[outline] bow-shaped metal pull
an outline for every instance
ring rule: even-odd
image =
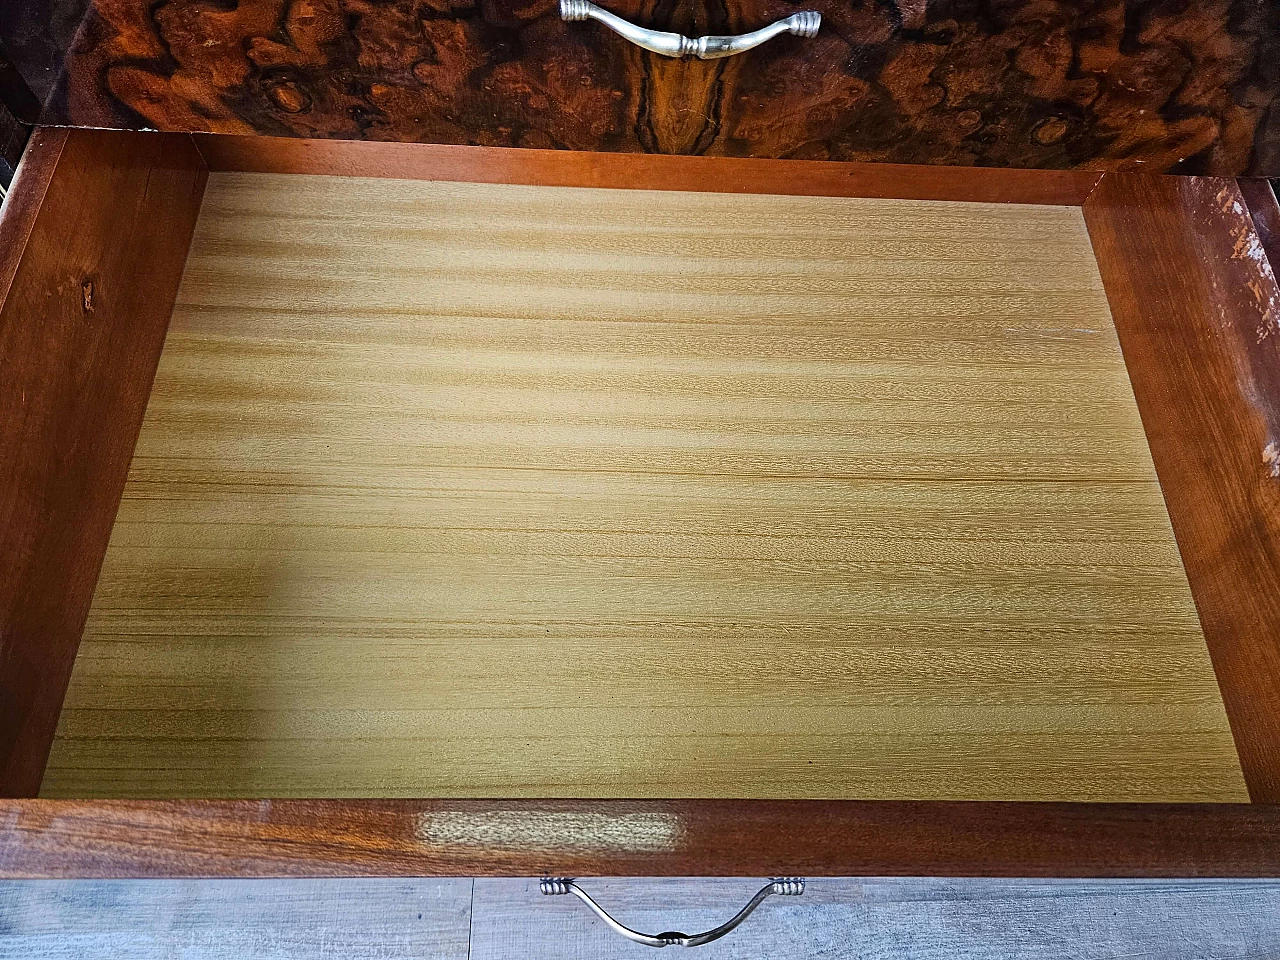
[[[803,37],[812,37],[817,34],[821,21],[821,14],[815,11],[802,11],[753,32],[734,36],[706,36],[694,39],[675,33],[650,30],[633,24],[586,0],[560,0],[560,12],[563,21],[596,20],[642,48],[661,55],[675,57],[696,57],[700,59],[714,59],[728,56],[749,50],[776,36],[787,33]]]
[[[797,896],[803,894],[805,881],[801,878],[775,878],[757,892],[751,900],[732,918],[713,929],[700,934],[690,935],[678,932],[666,932],[658,934],[645,934],[627,927],[615,920],[570,878],[543,878],[540,883],[540,891],[546,895],[572,894],[582,901],[614,931],[624,937],[638,943],[659,948],[671,945],[690,947],[703,945],[721,938],[741,924],[765,898],[771,895]]]

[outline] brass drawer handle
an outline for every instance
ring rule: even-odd
[[[805,880],[801,878],[774,878],[756,893],[748,903],[732,918],[711,930],[699,934],[689,935],[678,932],[666,932],[654,935],[641,933],[625,926],[614,919],[570,878],[542,878],[539,887],[544,895],[572,894],[582,901],[614,931],[627,939],[642,944],[659,948],[671,945],[690,947],[699,946],[721,938],[741,924],[765,898],[771,895],[798,896],[803,893]]]
[[[637,26],[586,0],[560,0],[560,12],[563,21],[577,21],[595,19],[628,40],[645,49],[664,56],[683,57],[694,56],[703,60],[725,57],[749,50],[776,36],[786,33],[808,38],[817,34],[821,21],[821,13],[814,11],[801,11],[753,32],[734,36],[706,36],[694,39],[675,33],[656,31]]]

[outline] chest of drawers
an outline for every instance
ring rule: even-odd
[[[1108,12],[1054,33],[1066,4],[988,22],[911,6],[822,8],[829,34],[778,38],[737,60],[659,60],[592,24],[564,23],[550,11],[430,15],[434,7],[287,5],[283,26],[254,25],[270,4],[150,6],[148,34],[134,4],[94,3],[35,119],[169,131],[37,128],[0,219],[0,763],[0,873],[10,876],[540,875],[1266,876],[1280,865],[1280,362],[1271,238],[1280,213],[1267,181],[1266,109],[1217,99],[1212,136],[1163,112],[1159,131],[1138,118],[1146,96],[1187,103],[1191,87],[1157,90],[1169,38],[1202,22],[1155,7],[1102,67]],[[974,137],[959,136],[965,64],[1018,36]],[[686,33],[737,32],[789,12],[761,11],[618,11]],[[1236,17],[1218,40],[1258,54],[1275,41],[1267,23]],[[413,13],[420,47],[398,34],[377,60],[379,23]],[[1067,118],[1091,62],[1111,96]],[[867,106],[865,56],[895,105]],[[850,24],[888,17],[882,39],[853,42]],[[1128,107],[1115,106],[1135,63],[1146,65]],[[493,119],[485,96],[502,97],[521,122]],[[1036,76],[1059,114],[1029,106]],[[137,53],[163,34],[167,55]]]

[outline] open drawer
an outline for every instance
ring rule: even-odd
[[[1280,370],[1276,284],[1265,245],[1277,208],[1266,182],[1099,173],[977,170],[39,130],[0,221],[0,454],[3,791],[0,872],[7,875],[526,874],[1266,874],[1280,870],[1280,455],[1272,432]]]

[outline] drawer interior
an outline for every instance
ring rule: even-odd
[[[210,177],[179,296],[42,785],[44,797],[664,797],[1236,801],[1249,797],[1079,207],[710,194],[216,172]]]

